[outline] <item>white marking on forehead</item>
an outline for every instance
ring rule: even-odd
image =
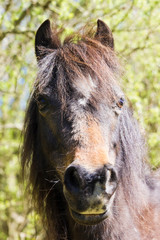
[[[87,103],[87,99],[86,98],[82,98],[78,100],[79,105],[84,106],[86,106]]]
[[[83,79],[79,80],[80,79],[76,79],[74,83],[75,88],[88,100],[89,99],[92,92],[95,91],[96,86],[97,87],[95,83],[91,77],[89,74],[86,78],[84,76]]]

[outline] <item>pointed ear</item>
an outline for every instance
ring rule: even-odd
[[[40,27],[38,29],[36,33],[35,40],[35,52],[37,59],[38,60],[44,57],[45,54],[40,50],[44,48],[55,49],[59,46],[60,42],[57,36],[54,37],[52,31],[49,20],[46,20],[46,21],[42,23]],[[55,34],[56,36],[56,33]]]
[[[104,22],[99,19],[98,18],[97,25],[97,31],[95,35],[95,38],[103,44],[103,45],[108,46],[112,49],[114,49],[114,41],[112,33],[110,29]]]

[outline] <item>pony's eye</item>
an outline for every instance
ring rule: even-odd
[[[117,106],[121,109],[123,106],[125,101],[124,98],[120,98],[118,102],[117,101]]]
[[[38,96],[37,100],[36,98],[38,106],[40,110],[43,110],[46,106],[48,103],[47,99],[43,96]]]

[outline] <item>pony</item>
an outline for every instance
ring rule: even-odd
[[[109,27],[101,20],[97,20],[97,29],[80,33],[76,33],[64,39],[62,44],[60,40],[59,32],[51,26],[50,21],[46,20],[37,30],[35,38],[35,50],[38,66],[38,72],[30,98],[24,124],[22,154],[22,173],[28,183],[36,209],[42,218],[44,229],[46,233],[45,239],[52,240],[154,240],[160,240],[160,180],[157,174],[152,171],[147,162],[147,149],[144,137],[137,121],[133,115],[133,111],[121,88],[120,79],[122,74],[122,70],[115,52],[113,35]]]

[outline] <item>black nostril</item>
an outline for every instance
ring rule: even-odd
[[[65,173],[64,180],[64,182],[66,189],[72,193],[76,193],[79,192],[80,186],[81,188],[82,180],[79,173],[78,174],[78,170],[75,166],[71,166],[69,167],[68,167]]]
[[[118,177],[117,179],[117,173],[115,169],[111,166],[107,166],[107,171],[108,169],[107,173],[108,172],[107,176],[108,174],[107,178],[108,182],[117,182]]]
[[[106,192],[109,198],[112,196],[117,188],[118,184],[118,179],[116,170],[111,166],[107,166],[107,181],[105,186],[106,188]]]
[[[117,182],[117,173],[113,167],[110,171],[111,171],[110,180],[110,182]]]

